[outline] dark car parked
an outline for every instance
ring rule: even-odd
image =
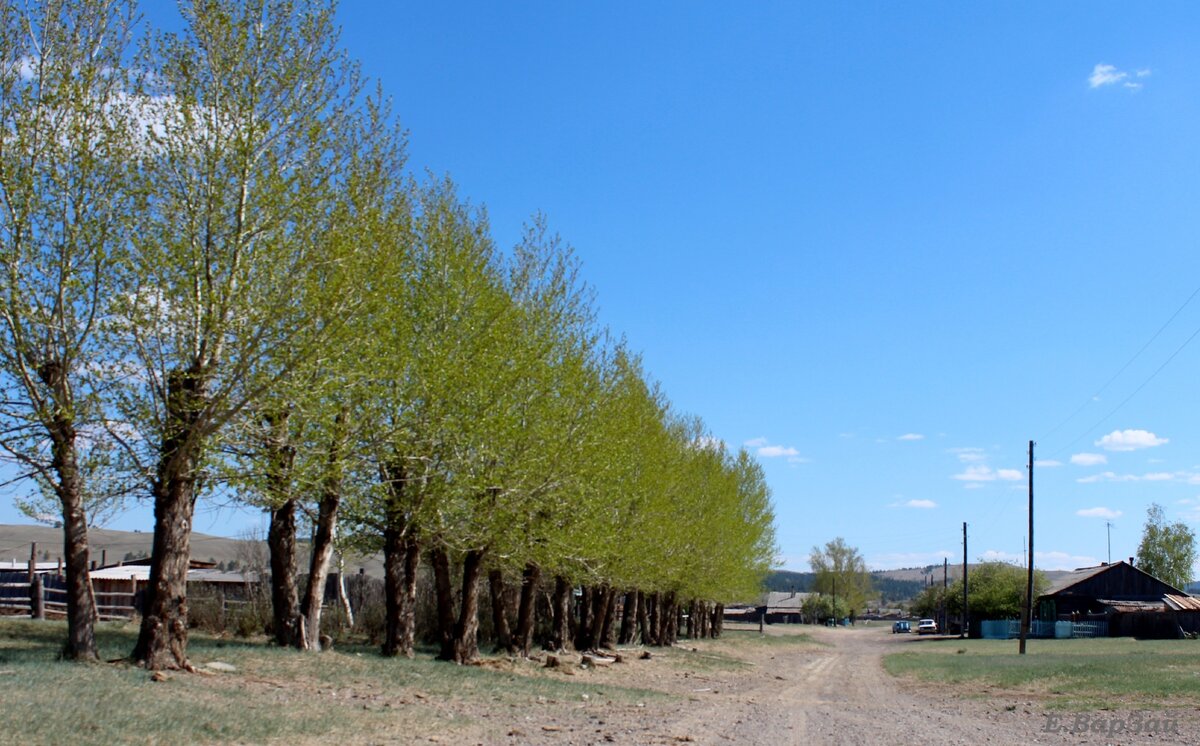
[[[909,633],[911,629],[909,621],[898,621],[893,624],[893,633]]]

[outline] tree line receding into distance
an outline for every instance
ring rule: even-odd
[[[509,650],[530,654],[537,591],[552,586],[548,646],[599,646],[620,593],[650,643],[670,641],[682,607],[710,614],[723,601],[755,593],[775,554],[772,505],[762,469],[745,450],[731,452],[696,418],[676,411],[621,337],[598,325],[592,293],[570,248],[536,215],[514,248],[496,247],[485,212],[460,197],[451,179],[415,174],[406,162],[406,141],[381,86],[369,87],[340,44],[332,3],[315,0],[193,0],[181,2],[182,30],[171,34],[147,26],[131,0],[1,0],[0,22],[0,446],[17,479],[36,486],[25,508],[62,514],[68,594],[67,659],[97,659],[87,533],[90,517],[136,498],[153,502],[155,524],[150,579],[133,660],[150,669],[187,668],[189,539],[197,500],[221,494],[268,512],[274,641],[319,650],[322,589],[335,546],[384,554],[387,655],[413,656],[418,567],[433,572],[441,657],[465,663],[476,657],[480,586],[520,585],[514,608],[500,609]],[[310,567],[297,572],[297,531],[312,529]]]

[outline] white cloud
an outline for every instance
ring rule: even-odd
[[[926,437],[922,434],[914,433],[907,433],[896,438],[901,441],[917,441],[922,440]]]
[[[792,464],[805,464],[812,463],[812,459],[806,457],[796,456],[789,456],[787,459],[787,463]]]
[[[1096,64],[1093,69],[1092,74],[1089,76],[1088,81],[1091,88],[1097,88],[1122,82],[1128,78],[1128,73],[1120,71],[1113,65],[1105,64]]]
[[[1075,465],[1086,466],[1093,466],[1107,463],[1107,458],[1104,454],[1088,453],[1073,454],[1070,458],[1070,462]]]
[[[1107,471],[1077,479],[1077,483],[1122,482],[1172,482],[1189,484],[1193,485],[1200,484],[1200,474],[1188,471],[1166,472],[1151,472],[1139,475],[1135,474],[1121,474],[1111,471]]]
[[[949,449],[949,452],[955,454],[958,460],[962,463],[978,463],[987,459],[983,448],[964,447],[962,448],[955,448]]]
[[[1061,461],[1055,460],[1035,460],[1035,467],[1046,468],[1053,468],[1060,467],[1064,465]]]
[[[1136,73],[1136,77],[1141,78],[1147,77],[1151,75],[1152,71],[1148,68],[1139,69]]]
[[[1014,469],[1004,469],[994,470],[988,466],[977,464],[969,464],[963,472],[952,476],[953,479],[968,482],[989,482],[998,480],[1009,481],[1021,480],[1024,472]]]
[[[719,438],[709,435],[705,435],[696,439],[695,446],[702,450],[708,450],[719,451],[725,448],[726,444]]]
[[[1127,429],[1110,433],[1095,441],[1095,445],[1110,451],[1119,451],[1124,452],[1159,446],[1168,443],[1169,439],[1160,437],[1146,430],[1137,430]]]
[[[1079,568],[1097,566],[1102,562],[1098,558],[1086,555],[1074,555],[1060,551],[1035,552],[1034,564],[1037,569],[1048,570],[1073,570]]]
[[[1076,511],[1076,515],[1083,517],[1095,517],[1109,519],[1114,519],[1120,517],[1123,513],[1119,510],[1115,510],[1105,507],[1095,507],[1093,508],[1083,509]]]
[[[749,448],[757,448],[768,445],[769,441],[766,437],[757,437],[744,442],[743,445]]]
[[[913,499],[904,503],[904,507],[922,509],[929,509],[936,508],[937,506],[936,502],[926,499]]]
[[[775,445],[759,447],[756,454],[765,458],[788,457],[799,457],[799,451],[793,447],[788,447]]]
[[[1099,559],[1085,555],[1073,555],[1066,552],[1052,550],[1044,552],[1034,551],[1034,562],[1035,568],[1043,570],[1071,570],[1082,567],[1095,566],[1101,564]],[[996,561],[1025,566],[1027,557],[1017,553],[999,550],[987,550],[978,558],[984,561]]]

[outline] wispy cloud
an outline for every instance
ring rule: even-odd
[[[1154,447],[1168,443],[1169,439],[1160,437],[1149,431],[1141,430],[1126,429],[1109,433],[1093,443],[1098,447],[1111,451],[1127,452]]]
[[[1100,559],[1085,555],[1073,555],[1066,552],[1053,550],[1044,552],[1034,551],[1034,564],[1037,569],[1046,570],[1070,570],[1078,568],[1099,565]],[[996,561],[1024,565],[1027,558],[1018,553],[1000,550],[989,549],[978,558],[984,561]]]
[[[937,507],[937,503],[931,500],[925,499],[913,499],[905,502],[903,507],[921,509],[932,509]]]
[[[1090,453],[1073,454],[1070,458],[1070,462],[1075,465],[1084,466],[1093,466],[1107,463],[1107,458],[1104,454]]]
[[[971,464],[962,472],[951,477],[954,479],[966,482],[988,482],[1000,480],[1005,481],[1015,481],[1023,479],[1023,472],[1016,469],[1002,469],[994,470],[987,465]]]
[[[1095,65],[1091,74],[1088,78],[1089,87],[1093,89],[1109,86],[1119,85],[1124,88],[1137,91],[1143,87],[1143,83],[1139,81],[1151,75],[1151,69],[1143,68],[1136,71],[1131,78],[1130,73],[1120,70],[1115,65],[1101,63]]]
[[[985,461],[987,457],[983,449],[974,447],[963,447],[959,448],[951,448],[948,452],[954,454],[961,463],[979,463]]]
[[[926,437],[922,434],[914,433],[907,433],[900,436],[896,440],[905,441],[917,441],[922,440]]]
[[[1123,514],[1122,511],[1100,506],[1098,507],[1083,509],[1076,511],[1076,515],[1083,517],[1093,517],[1109,519],[1114,519],[1119,517]]]
[[[1064,464],[1060,461],[1050,459],[1052,460],[1035,460],[1035,467],[1044,468],[1051,468],[1062,467]]]
[[[757,451],[757,455],[767,458],[788,457],[799,456],[799,451],[793,447],[773,445],[760,447]]]
[[[1195,485],[1200,484],[1200,473],[1183,471],[1171,472],[1151,472],[1143,474],[1120,474],[1110,471],[1100,473],[1077,479],[1076,481],[1083,484],[1107,482],[1171,482]]]
[[[759,437],[745,441],[743,445],[749,448],[755,449],[756,455],[763,458],[785,458],[789,464],[798,464],[811,463],[811,459],[801,456],[799,450],[792,446],[772,445],[767,437]]]

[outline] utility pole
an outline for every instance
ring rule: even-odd
[[[1021,624],[1019,644],[1019,654],[1024,655],[1026,651],[1026,641],[1030,631],[1031,623],[1034,562],[1034,451],[1035,443],[1031,439],[1029,443],[1028,470],[1028,567],[1027,572],[1026,595]]]
[[[939,633],[944,634],[947,626],[947,599],[948,577],[948,557],[943,557],[943,590],[941,606],[941,610],[939,622]]]
[[[1107,563],[1111,565],[1111,530],[1112,524],[1110,521],[1106,521],[1107,537]]]
[[[963,597],[961,627],[960,638],[964,638],[968,636],[968,599],[967,584],[968,580],[967,523],[963,522]]]

